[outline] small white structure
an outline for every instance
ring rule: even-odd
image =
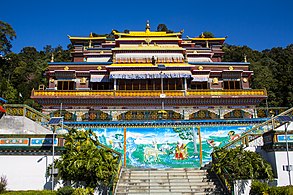
[[[293,123],[291,122],[286,129],[285,129],[285,125],[283,125],[273,131],[267,132],[263,135],[264,145],[262,148],[261,154],[272,166],[274,174],[277,178],[276,183],[277,186],[285,186],[290,185],[290,178],[291,180],[291,186],[293,183],[293,168],[292,170],[293,162]],[[286,143],[286,139],[285,130],[287,131],[288,133],[287,138],[288,148],[287,150]],[[288,168],[288,163],[289,165],[289,171]]]
[[[51,176],[47,174],[47,168],[52,162],[52,156],[44,155],[0,155],[0,163],[1,165],[0,176],[6,176],[8,185],[7,186],[7,190],[39,190],[48,189],[48,190],[52,189]],[[55,155],[55,159],[59,157]],[[56,189],[56,184],[55,187]]]

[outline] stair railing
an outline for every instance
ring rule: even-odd
[[[293,107],[291,108],[276,116],[275,116],[268,120],[262,123],[255,126],[243,133],[242,133],[240,137],[234,140],[223,146],[221,147],[226,149],[231,148],[233,148],[240,145],[243,145],[244,140],[246,140],[246,142],[245,146],[247,147],[249,142],[250,142],[256,139],[257,138],[250,139],[254,136],[250,136],[253,134],[261,134],[261,135],[266,132],[275,128],[280,124],[276,122],[276,119],[280,116],[292,115],[293,109]],[[263,128],[266,127],[268,128]]]

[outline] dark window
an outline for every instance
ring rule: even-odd
[[[75,82],[73,81],[58,81],[57,88],[59,90],[74,90],[75,88]]]
[[[240,89],[240,81],[224,81],[224,89]]]

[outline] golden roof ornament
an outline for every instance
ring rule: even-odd
[[[97,69],[100,70],[103,68],[100,66],[98,66]]]
[[[70,67],[66,66],[65,65],[64,70],[69,70],[69,68]]]
[[[232,71],[230,70],[234,70],[233,66],[229,66],[229,70]]]
[[[146,32],[150,32],[150,27],[149,20],[147,20],[146,25]]]
[[[201,34],[201,38],[205,38],[203,31]]]
[[[203,66],[199,66],[198,69],[199,70],[203,70]]]
[[[54,62],[54,53],[52,53],[51,57],[51,61],[49,62]]]
[[[247,62],[247,57],[248,56],[244,55],[244,62]]]
[[[213,84],[217,85],[218,83],[218,78],[214,77],[216,78],[213,78],[212,83]]]
[[[90,38],[94,38],[93,37],[92,31],[89,36]]]

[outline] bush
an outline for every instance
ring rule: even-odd
[[[74,192],[74,188],[70,186],[66,186],[61,188],[60,187],[57,191],[57,194],[60,195],[70,195]]]
[[[263,183],[259,181],[256,180],[252,182],[251,186],[250,195],[265,195],[267,194],[270,187],[269,186],[267,183]]]
[[[30,190],[26,191],[12,191],[1,194],[2,195],[56,195],[56,192],[54,191],[44,190],[40,191],[36,190]]]
[[[0,179],[0,193],[4,193],[6,190],[7,184],[7,180],[6,176],[4,176],[2,175]]]
[[[89,195],[94,194],[94,190],[91,188],[85,188],[87,189],[81,188],[76,188],[73,193],[72,195]]]
[[[270,187],[267,183],[263,183],[259,181],[253,181],[251,187],[250,195],[292,195],[293,193],[293,186],[289,186],[275,187]]]

